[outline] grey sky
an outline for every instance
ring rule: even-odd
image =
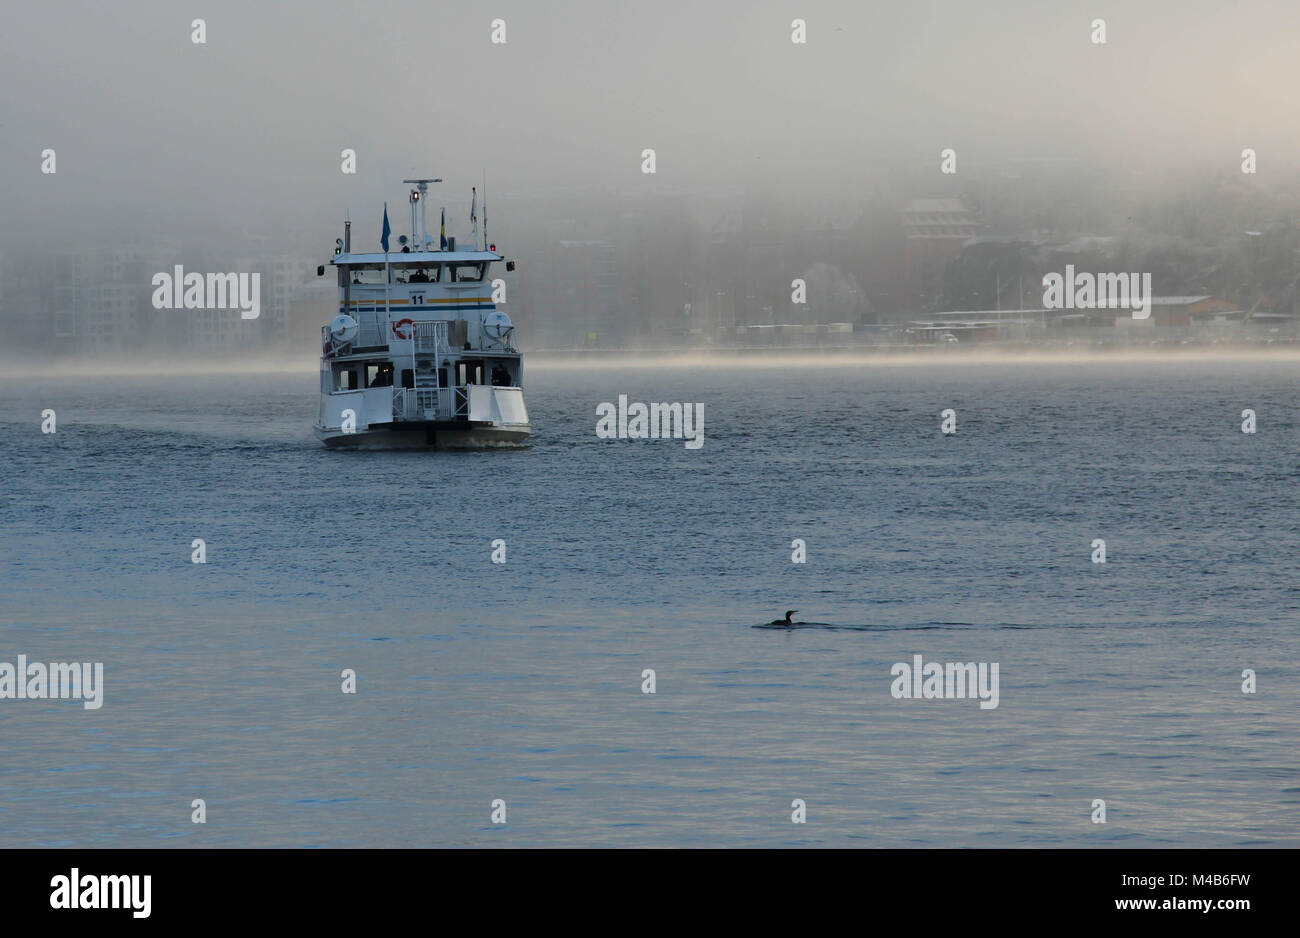
[[[464,201],[485,169],[500,212],[512,195],[574,187],[623,191],[663,188],[713,191],[751,180],[782,196],[860,196],[877,160],[934,161],[943,147],[956,147],[959,162],[1069,156],[1110,170],[1148,166],[1171,178],[1181,167],[1217,165],[1234,172],[1245,146],[1258,150],[1261,177],[1297,163],[1300,135],[1289,105],[1300,67],[1289,37],[1300,34],[1300,5],[1292,2],[957,2],[582,2],[406,3],[384,2],[51,2],[8,6],[0,39],[0,172],[8,240],[30,230],[77,233],[76,206],[84,200],[91,230],[115,216],[124,229],[170,220],[198,230],[234,225],[308,231],[328,224],[330,239],[343,210],[367,219],[385,197],[397,219],[405,212],[403,175],[432,172],[448,180],[436,202]],[[38,155],[47,146],[58,151],[58,175],[41,176]],[[797,16],[808,21],[808,45],[790,43],[790,22]],[[358,176],[339,173],[342,148],[358,150]],[[658,151],[658,176],[638,172],[644,147]],[[207,19],[207,45],[189,42],[193,17]],[[489,23],[506,19],[508,43],[489,43]],[[1089,42],[1094,18],[1107,20],[1107,45]]]

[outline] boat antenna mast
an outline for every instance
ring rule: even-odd
[[[413,236],[414,234],[414,208],[417,201],[420,205],[420,249],[426,252],[429,248],[430,238],[427,232],[425,205],[429,183],[442,183],[442,178],[424,178],[420,179],[404,179],[403,184],[416,184],[416,190],[411,193],[410,198],[412,210]]]

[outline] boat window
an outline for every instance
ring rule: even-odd
[[[458,385],[476,384],[482,384],[483,361],[469,361],[461,360],[457,365]]]
[[[366,365],[367,387],[391,387],[393,383],[393,366],[389,363],[374,363]]]
[[[468,264],[462,263],[460,264],[448,265],[451,273],[451,279],[456,282],[468,282],[481,281],[483,277],[484,263],[474,263]]]
[[[370,284],[383,284],[385,280],[385,274],[383,265],[353,265],[350,270],[353,284],[365,285]]]
[[[410,283],[439,283],[441,264],[421,264],[406,267],[402,269],[402,280]]]
[[[357,390],[359,387],[357,370],[352,369],[340,369],[337,373],[337,390],[343,391]]]
[[[401,385],[403,388],[412,389],[415,387],[414,374],[411,369],[403,369],[401,372]]]

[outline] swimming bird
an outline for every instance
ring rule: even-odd
[[[773,620],[769,625],[793,625],[792,619],[792,615],[799,610],[789,610],[785,612],[785,620]]]

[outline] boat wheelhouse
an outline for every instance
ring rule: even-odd
[[[457,251],[454,237],[446,240],[443,250],[434,250],[423,219],[423,202],[430,179],[411,180],[412,237],[400,236],[398,253],[351,253],[351,222],[346,223],[333,260],[339,284],[339,314],[322,330],[321,397],[315,432],[326,445],[371,448],[476,448],[523,445],[531,431],[522,391],[522,357],[513,343],[514,325],[494,304],[493,265],[505,261],[507,271],[515,268],[490,245]],[[414,220],[417,202],[422,210],[418,231]]]

